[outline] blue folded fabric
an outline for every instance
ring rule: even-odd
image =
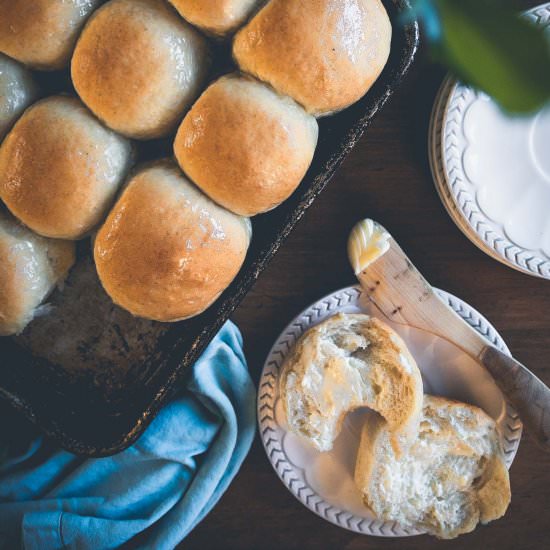
[[[132,539],[132,547],[168,549],[174,547],[200,522],[216,503],[236,474],[252,443],[255,427],[255,391],[247,370],[240,333],[233,323],[227,323],[194,365],[191,377],[181,395],[165,407],[133,446],[115,456],[98,459],[85,459],[52,447],[51,443],[40,438],[33,441],[24,454],[0,465],[0,547],[13,548],[21,545],[25,548],[45,550],[61,548],[98,549],[116,548]]]

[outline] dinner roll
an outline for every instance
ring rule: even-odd
[[[108,126],[124,135],[138,139],[156,138],[169,134],[181,119],[185,111],[200,93],[209,69],[209,56],[206,40],[179,16],[164,0],[111,0],[98,10],[87,24],[77,44],[71,65],[73,83],[82,100]]]
[[[346,414],[359,407],[368,407],[378,412],[385,420],[392,435],[392,443],[398,453],[407,447],[417,434],[422,405],[423,389],[420,371],[402,339],[385,323],[368,315],[339,313],[325,320],[304,333],[284,363],[280,379],[280,393],[289,429],[306,440],[321,452],[330,450],[341,429]]]
[[[63,281],[75,259],[75,247],[73,242],[45,238],[37,235],[14,219],[10,214],[0,207],[0,335],[5,336],[21,332],[34,317],[38,307],[56,286]]]
[[[241,69],[267,82],[280,92],[292,97],[304,106],[310,113],[320,116],[341,110],[360,99],[369,89],[382,71],[390,51],[391,25],[386,12],[380,0],[310,0],[305,8],[303,0],[271,0],[236,36],[233,49],[234,56]]]
[[[5,138],[0,149],[0,197],[16,217],[39,234],[55,238],[78,239],[84,236],[101,221],[114,200],[116,192],[126,175],[132,160],[132,146],[128,141],[103,126],[78,99],[66,96],[53,96],[40,101],[28,108]]]
[[[14,60],[0,53],[0,142],[16,120],[27,106],[34,101],[37,96],[38,88],[30,72],[24,67]]]
[[[365,503],[379,519],[398,523],[404,527],[424,530],[440,538],[448,539],[473,530],[479,522],[485,524],[504,515],[511,497],[509,477],[495,422],[483,411],[477,407],[443,398],[425,395],[419,432],[408,452],[397,456],[392,447],[387,424],[377,415],[369,416],[362,431],[356,466],[355,479]]]
[[[172,161],[163,161],[140,169],[131,179],[95,239],[94,256],[99,276],[103,286],[115,303],[137,316],[164,322],[180,320],[199,314],[209,306],[231,282],[239,270],[245,258],[251,234],[250,221],[231,213],[213,203],[188,181]]]
[[[60,69],[67,66],[79,33],[86,20],[102,0],[0,0],[0,51],[34,68],[46,70]]]
[[[223,36],[235,30],[243,24],[252,12],[263,0],[209,0],[206,2],[203,0],[169,0],[183,17],[193,24],[212,34]]]
[[[235,75],[224,76],[209,87],[194,105],[184,119],[177,133],[174,148],[176,157],[183,170],[201,189],[215,201],[238,214],[250,216],[272,209],[284,200],[295,190],[310,165],[316,147],[318,132],[317,122],[290,98],[279,95],[267,86],[251,78]]]

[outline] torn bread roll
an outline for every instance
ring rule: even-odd
[[[381,0],[310,0],[305,8],[303,0],[271,0],[236,34],[233,46],[233,55],[240,69],[268,83],[278,91],[293,98],[315,116],[327,115],[345,108],[360,99],[377,79],[385,65],[389,56],[392,30],[390,21]]]
[[[311,163],[317,142],[318,128],[315,118],[308,114],[290,98],[281,96],[264,84],[252,78],[236,74],[230,74],[214,82],[201,96],[186,116],[179,128],[174,145],[175,156],[184,172],[210,197],[219,204],[240,215],[251,216],[273,209],[290,196],[300,183]]]
[[[392,434],[394,446],[399,453],[417,434],[422,404],[423,389],[420,371],[402,339],[386,324],[368,315],[338,313],[310,329],[302,336],[285,362],[280,379],[280,392],[288,424],[291,431],[305,438],[319,451],[327,451],[331,449],[347,413],[359,407],[370,407],[384,417]]]
[[[236,276],[245,258],[251,235],[250,221],[226,210],[214,203],[185,178],[173,161],[162,161],[141,168],[132,177],[95,238],[94,257],[101,283],[113,301],[136,316],[164,322],[177,321],[197,315],[211,305]]]
[[[35,316],[41,304],[54,288],[64,280],[75,259],[75,246],[73,242],[46,238],[37,235],[20,223],[0,206],[0,337],[20,333]]]
[[[473,530],[479,522],[486,523],[504,515],[511,498],[509,478],[503,455],[495,422],[485,413],[477,407],[443,398],[426,395],[418,434],[406,453],[397,456],[391,444],[391,434],[385,421],[375,414],[369,415],[362,432],[355,472],[355,480],[366,504],[379,519],[397,522],[404,527],[421,529],[440,538],[450,539]]]

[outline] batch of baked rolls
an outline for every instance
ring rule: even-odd
[[[75,260],[75,241],[92,237],[94,262],[104,289],[116,304],[139,317],[165,322],[185,319],[203,312],[233,280],[244,261],[252,235],[250,217],[273,209],[293,193],[310,167],[318,139],[317,118],[342,110],[362,97],[381,73],[390,52],[391,24],[380,0],[110,0],[0,0],[0,233],[0,335],[19,334],[40,311],[47,296],[63,282]],[[173,157],[142,165],[133,140],[149,140],[173,136]],[[36,71],[54,71],[69,73],[73,88],[59,95],[45,97],[36,83]],[[212,81],[212,66],[221,44],[232,50],[235,70]]]

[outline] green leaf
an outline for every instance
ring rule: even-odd
[[[550,44],[544,30],[527,21],[501,2],[482,0],[434,0],[442,28],[441,38],[433,50],[436,57],[450,68],[462,80],[482,90],[492,97],[506,110],[512,113],[529,113],[541,108],[550,98]]]

